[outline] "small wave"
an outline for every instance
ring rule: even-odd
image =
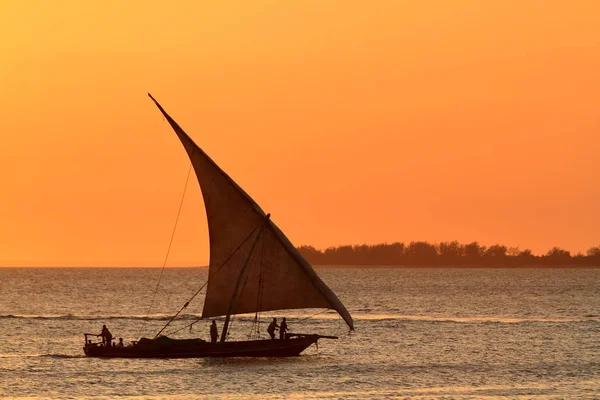
[[[69,359],[82,358],[86,358],[86,356],[84,355],[78,355],[58,354],[42,354],[38,356],[41,357],[53,358],[64,359]]]
[[[389,314],[375,314],[371,315],[353,315],[354,320],[390,320],[413,321],[430,322],[453,323],[502,323],[507,324],[530,323],[569,323],[592,322],[600,322],[600,318],[583,317],[581,318],[522,318],[500,317],[487,317],[483,316],[467,317],[449,317],[402,315]]]
[[[488,317],[484,316],[462,317],[428,316],[413,315],[387,314],[380,313],[372,314],[353,313],[353,320],[383,321],[388,320],[432,322],[441,323],[569,323],[600,322],[600,316],[596,315],[586,315],[582,317],[547,318],[541,317],[538,318],[534,317],[520,318],[516,317]],[[0,319],[22,319],[45,320],[86,321],[129,320],[152,321],[167,321],[171,319],[173,315],[153,315],[149,316],[135,315],[122,315],[100,316],[78,315],[69,314],[61,315],[22,315],[9,314],[5,315],[0,315]],[[319,315],[289,314],[285,314],[289,320],[301,319],[300,320],[310,319],[314,321],[339,319],[341,317],[336,313],[324,313]],[[181,314],[176,318],[179,320],[196,320],[202,317],[197,314]],[[250,319],[254,319],[254,315],[243,314],[236,317],[241,320]]]
[[[0,358],[58,358],[62,359],[81,358],[85,358],[85,355],[79,355],[59,354],[0,354]]]
[[[76,320],[85,321],[114,320],[121,320],[119,319],[131,320],[164,321],[171,320],[172,315],[155,315],[151,316],[131,315],[94,316],[78,315],[67,314],[63,315],[29,315],[25,314],[21,315],[7,314],[9,315],[0,315],[0,319],[23,319],[46,320],[59,320],[72,321]],[[200,315],[190,314],[186,314],[184,315],[179,315],[177,319],[195,319],[200,318]]]

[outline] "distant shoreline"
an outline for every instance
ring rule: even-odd
[[[431,243],[419,241],[406,244],[400,242],[371,245],[350,245],[331,247],[323,250],[317,249],[312,246],[301,246],[297,249],[307,261],[313,265],[326,266],[378,266],[428,268],[560,268],[595,267],[600,266],[600,246],[589,248],[585,255],[581,253],[573,255],[568,251],[555,246],[543,255],[534,255],[530,249],[521,250],[517,247],[509,247],[498,244],[489,246],[481,245],[477,242],[462,244],[456,241],[431,244]]]

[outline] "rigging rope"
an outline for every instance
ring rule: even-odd
[[[227,263],[235,254],[253,235],[257,230],[263,226],[262,222],[261,225],[257,226],[240,244],[212,275],[207,280],[179,310],[165,325],[155,336],[154,338],[158,337],[170,324],[189,304],[211,280]],[[200,321],[203,318],[201,317],[195,321],[188,325],[175,331],[170,332],[169,334],[173,334],[187,328],[191,328],[194,324]]]
[[[171,236],[166,254],[160,274],[149,306],[147,310],[145,318],[143,319],[143,323],[138,336],[140,336],[144,329],[151,309],[153,305],[166,266],[173,242],[176,230],[180,216],[185,196],[191,173],[192,167],[192,163],[190,162],[182,196],[177,214]]]

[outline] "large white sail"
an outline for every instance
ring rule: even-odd
[[[282,232],[265,214],[249,195],[239,186],[206,154],[196,144],[166,112],[156,100],[150,95],[181,141],[190,158],[200,185],[205,205],[209,229],[210,251],[209,278],[203,312],[204,318],[226,315],[285,309],[312,308],[330,308],[336,310],[353,330],[353,320],[349,313],[333,292],[318,276],[310,265],[299,253]]]

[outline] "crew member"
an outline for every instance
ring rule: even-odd
[[[212,320],[212,324],[210,326],[210,331],[211,343],[216,343],[219,336],[217,330],[216,320]]]
[[[277,319],[273,317],[273,321],[269,324],[267,331],[272,339],[275,339],[275,330],[280,327],[277,324]]]
[[[287,321],[286,323],[286,318],[284,317],[281,323],[279,331],[280,337],[281,340],[286,339],[285,334],[288,330]]]
[[[98,335],[102,337],[102,342],[104,346],[110,347],[112,344],[112,335],[111,333],[106,326],[104,324],[100,335]]]

